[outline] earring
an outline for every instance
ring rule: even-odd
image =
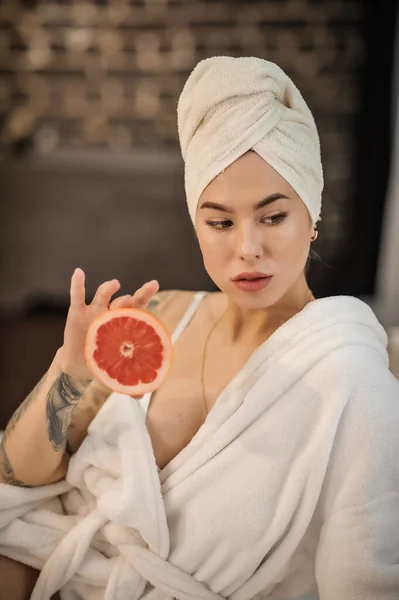
[[[318,230],[316,229],[314,230],[314,234],[311,238],[311,241],[312,243],[315,242],[318,236]]]

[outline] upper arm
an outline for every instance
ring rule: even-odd
[[[192,301],[195,294],[195,292],[183,290],[161,290],[151,300],[146,309],[149,311],[162,321],[170,334],[172,333]]]
[[[161,317],[162,315],[173,300],[177,293],[177,291],[173,290],[162,290],[157,292],[150,301],[146,308],[150,312],[156,316]]]

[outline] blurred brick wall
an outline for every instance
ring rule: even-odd
[[[143,147],[167,147],[177,145],[176,103],[186,77],[198,60],[214,55],[255,55],[277,62],[295,81],[314,113],[321,134],[326,183],[323,221],[321,225],[323,257],[327,260],[347,235],[349,197],[351,193],[350,171],[353,160],[353,143],[356,115],[360,101],[359,75],[366,59],[363,29],[365,2],[361,0],[268,0],[264,1],[170,0],[125,1],[121,0],[60,2],[5,0],[0,7],[0,110],[4,116],[0,142],[2,152],[32,144],[35,151],[47,154],[61,148],[105,148],[109,153]]]

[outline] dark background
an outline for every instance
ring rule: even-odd
[[[131,293],[149,279],[158,279],[162,289],[215,289],[204,270],[185,202],[182,163],[177,142],[176,104],[186,78],[199,59],[215,55],[259,56],[278,63],[294,80],[314,114],[320,133],[325,174],[322,219],[315,248],[322,260],[313,260],[308,278],[316,297],[341,294],[369,297],[374,295],[381,230],[389,168],[391,79],[397,3],[392,0],[280,0],[233,2],[196,0],[110,1],[93,2],[4,2],[0,3],[0,328],[0,428],[44,372],[62,340],[71,274],[77,265],[86,271],[89,297],[102,281],[116,277],[123,283],[121,293]]]

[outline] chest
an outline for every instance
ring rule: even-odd
[[[213,345],[208,344],[205,362],[204,384],[206,408],[204,404],[202,390],[202,379],[203,353],[205,338],[197,331],[193,335],[188,332],[175,343],[174,360],[170,374],[160,389],[152,395],[146,418],[146,424],[152,442],[155,458],[158,466],[161,470],[188,444],[204,422],[207,415],[225,388],[246,363],[252,350],[240,348],[239,352],[233,351],[224,345],[217,345],[217,339]]]
[[[252,411],[238,411],[229,417],[231,438],[223,432],[223,444],[217,444],[218,450],[209,460],[205,452],[204,462],[199,462],[198,453],[189,477],[180,481],[178,485],[166,485],[163,496],[171,537],[171,562],[206,582],[225,597],[230,597],[233,590],[240,588],[262,563],[271,557],[270,567],[265,566],[265,587],[268,593],[292,571],[293,576],[313,570],[312,559],[319,535],[319,528],[310,538],[308,534],[318,500],[320,487],[314,483],[321,474],[308,466],[316,464],[319,451],[312,438],[310,453],[308,439],[316,411],[310,411],[301,417],[291,409],[297,390],[289,394],[283,410],[272,418],[267,410],[254,421],[251,416]],[[303,430],[304,436],[287,444],[287,439],[298,426]],[[296,580],[293,587],[297,594],[277,594],[276,598],[295,597],[302,592]],[[255,598],[256,593],[248,594],[242,597]],[[228,589],[219,587],[228,580]],[[293,551],[300,564],[293,562]],[[303,455],[308,456],[304,465]]]

